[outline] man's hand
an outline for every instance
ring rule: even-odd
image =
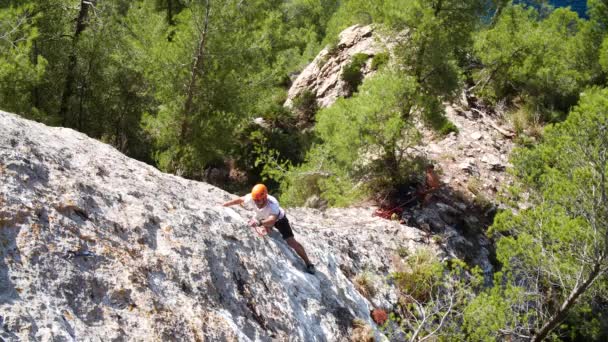
[[[248,225],[252,227],[256,227],[260,225],[260,223],[257,219],[253,218],[252,218],[248,221]]]
[[[254,218],[252,218],[248,221],[248,225],[255,229],[255,230],[260,236],[264,236],[270,233],[271,232],[271,228],[269,228],[261,224],[261,222]]]

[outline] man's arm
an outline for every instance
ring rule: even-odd
[[[222,204],[225,208],[226,207],[230,206],[244,203],[244,199],[242,197],[238,197],[238,198],[228,201]]]
[[[260,221],[260,225],[265,227],[268,229],[272,228],[272,226],[276,223],[277,219],[277,216],[275,215],[270,215],[265,219]]]
[[[266,218],[267,219],[261,220],[260,221],[260,226],[264,227],[269,234],[277,220],[277,216],[275,215],[271,215]]]

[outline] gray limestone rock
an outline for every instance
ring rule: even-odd
[[[425,245],[421,230],[372,216],[373,208],[330,209],[323,211],[306,208],[286,209],[296,235],[316,265],[316,276],[305,273],[303,264],[276,231],[265,237],[257,236],[246,223],[251,213],[239,207],[222,208],[221,203],[235,196],[210,185],[165,174],[146,164],[130,159],[111,147],[70,129],[48,127],[0,111],[0,337],[5,340],[42,341],[172,340],[189,341],[340,341],[347,340],[353,331],[353,319],[361,319],[374,330],[377,341],[385,338],[368,314],[376,306],[389,309],[397,302],[398,291],[385,280],[394,267],[392,260],[400,249],[414,250]],[[367,298],[357,291],[352,278],[363,272],[374,274],[376,290],[373,297]]]
[[[327,48],[321,51],[313,61],[296,78],[289,90],[285,106],[291,107],[294,99],[306,90],[310,91],[316,96],[318,105],[323,108],[331,105],[340,97],[348,95],[348,88],[340,76],[343,67],[350,62],[352,57],[359,53],[367,54],[371,59],[374,55],[388,50],[375,34],[373,26],[369,25],[364,26],[354,25],[344,30],[340,35],[338,45],[331,51]],[[373,73],[368,62],[362,71],[364,77]]]

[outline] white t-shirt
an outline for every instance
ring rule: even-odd
[[[279,221],[281,219],[285,216],[284,210],[280,206],[276,198],[270,195],[267,196],[267,202],[265,206],[259,209],[251,197],[251,194],[247,194],[244,198],[244,205],[249,208],[253,209],[255,212],[256,219],[263,220],[267,218],[271,215],[275,215]]]

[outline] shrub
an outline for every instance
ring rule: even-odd
[[[313,92],[308,89],[306,89],[295,97],[293,100],[293,108],[297,111],[301,118],[307,121],[312,121],[314,118],[314,116],[318,109],[318,105],[317,103],[316,96]]]
[[[384,53],[380,53],[375,55],[372,59],[371,64],[371,66],[370,66],[372,70],[377,70],[381,67],[387,64],[389,59],[389,54],[385,52]]]
[[[352,56],[351,62],[345,66],[342,71],[341,78],[346,84],[350,93],[356,92],[359,86],[363,80],[363,74],[361,70],[367,60],[369,56],[365,54],[359,53]]]
[[[564,113],[578,101],[579,94],[583,88],[597,81],[597,75],[601,74],[601,61],[598,57],[602,34],[594,27],[595,23],[578,18],[577,14],[568,9],[557,9],[545,18],[541,17],[534,9],[518,5],[505,7],[496,25],[475,35],[475,53],[486,67],[477,75],[479,87],[478,94],[494,103],[498,99],[507,98],[509,102],[519,97],[528,103],[532,103],[541,108]]]
[[[398,256],[402,258],[404,258],[408,256],[410,252],[408,248],[409,247],[403,246],[399,246],[396,251]]]
[[[403,120],[404,112],[410,109],[403,103],[416,95],[411,78],[403,78],[393,72],[381,72],[364,82],[359,92],[349,99],[339,99],[333,106],[321,110],[316,116],[318,121],[314,131],[322,144],[314,145],[307,155],[305,163],[289,171],[281,187],[283,191],[282,201],[289,200],[291,205],[301,205],[312,192],[318,190],[320,197],[333,206],[347,205],[369,194],[371,188],[376,193],[391,189],[402,184],[412,174],[411,165],[414,158],[406,153],[408,148],[418,143],[420,135],[411,122]]]
[[[450,121],[446,119],[445,121],[439,130],[439,133],[442,135],[447,135],[452,132],[457,133],[459,132],[458,128]]]
[[[427,98],[424,106],[422,115],[424,123],[442,135],[446,135],[452,132],[458,133],[458,128],[451,122],[447,119],[443,113],[444,111],[443,105],[435,98]]]
[[[425,302],[429,299],[434,288],[441,279],[443,268],[431,250],[427,249],[421,249],[404,259],[400,270],[392,275],[401,292],[410,296],[414,299],[420,302]]]
[[[548,112],[544,114],[534,109],[534,106],[528,105],[524,105],[507,113],[507,119],[511,124],[517,136],[518,140],[522,140],[530,139],[533,141],[537,140],[542,137],[543,128],[543,124],[546,120],[553,121],[551,118],[556,116]]]
[[[298,129],[293,114],[280,105],[266,107],[264,118],[266,125],[261,126],[250,121],[247,125],[242,126],[237,134],[236,139],[239,143],[231,153],[238,169],[245,171],[251,181],[265,180],[271,188],[275,188],[290,164],[300,164],[304,159],[305,151],[310,147],[312,139],[311,132]],[[234,191],[239,189],[229,188]]]

